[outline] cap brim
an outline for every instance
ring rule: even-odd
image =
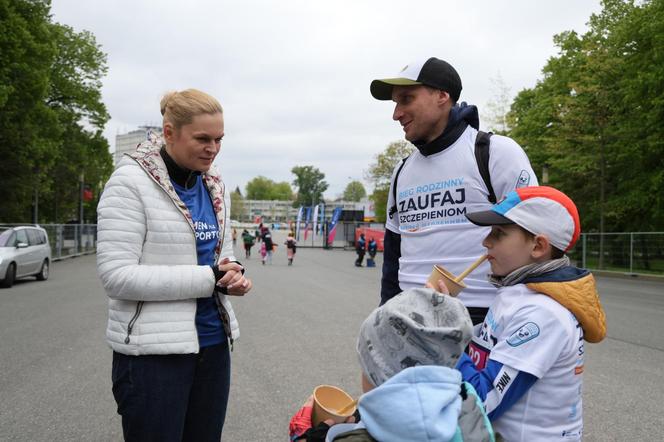
[[[421,85],[422,83],[406,78],[389,78],[387,79],[383,79],[373,80],[370,86],[370,90],[373,97],[379,100],[392,100],[392,91],[394,86],[410,86]]]
[[[467,219],[473,223],[480,226],[503,225],[512,224],[516,224],[512,220],[492,210],[485,210],[487,211],[482,211],[470,213],[466,214]]]

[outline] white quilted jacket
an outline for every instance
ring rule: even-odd
[[[160,140],[142,143],[135,153],[123,157],[105,187],[98,206],[97,271],[109,299],[109,315],[106,335],[108,343],[114,351],[128,355],[197,353],[199,349],[195,320],[197,298],[211,296],[216,282],[210,266],[197,265],[196,241],[190,214],[171,184],[166,167],[159,153]],[[202,176],[210,193],[221,231],[215,256],[218,261],[226,256],[234,260],[229,220],[230,200],[214,167]],[[231,305],[226,296],[219,295],[229,322],[232,340],[239,337],[239,328]]]

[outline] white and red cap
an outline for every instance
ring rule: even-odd
[[[489,210],[471,213],[465,215],[472,223],[482,226],[516,224],[535,235],[545,235],[553,246],[565,252],[572,248],[580,236],[580,222],[577,209],[573,201],[562,192],[554,188],[545,186],[534,186],[530,187],[519,188],[508,193],[506,197]]]

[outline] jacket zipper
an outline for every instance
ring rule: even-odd
[[[141,312],[144,301],[139,301],[137,305],[135,314],[134,315],[130,321],[129,321],[127,329],[127,335],[124,341],[125,345],[130,343],[130,337],[133,327],[139,316]]]
[[[216,302],[222,325],[229,341],[230,349],[231,353],[233,350],[233,344],[234,340],[232,334],[230,323],[230,318],[226,310],[221,301],[220,295],[215,288],[214,297]],[[223,250],[223,242],[225,238],[225,225],[221,230],[221,235],[220,246]],[[225,203],[224,206],[224,220],[226,220],[227,208]],[[214,265],[218,265],[218,258]],[[224,187],[224,193],[225,191],[225,185]]]

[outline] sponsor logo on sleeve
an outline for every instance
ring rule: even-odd
[[[536,324],[532,322],[528,322],[522,326],[507,339],[507,343],[512,347],[516,347],[536,338],[540,333],[540,329]]]
[[[530,175],[528,171],[524,170],[522,170],[517,180],[515,188],[521,188],[526,187],[529,185],[530,181]]]

